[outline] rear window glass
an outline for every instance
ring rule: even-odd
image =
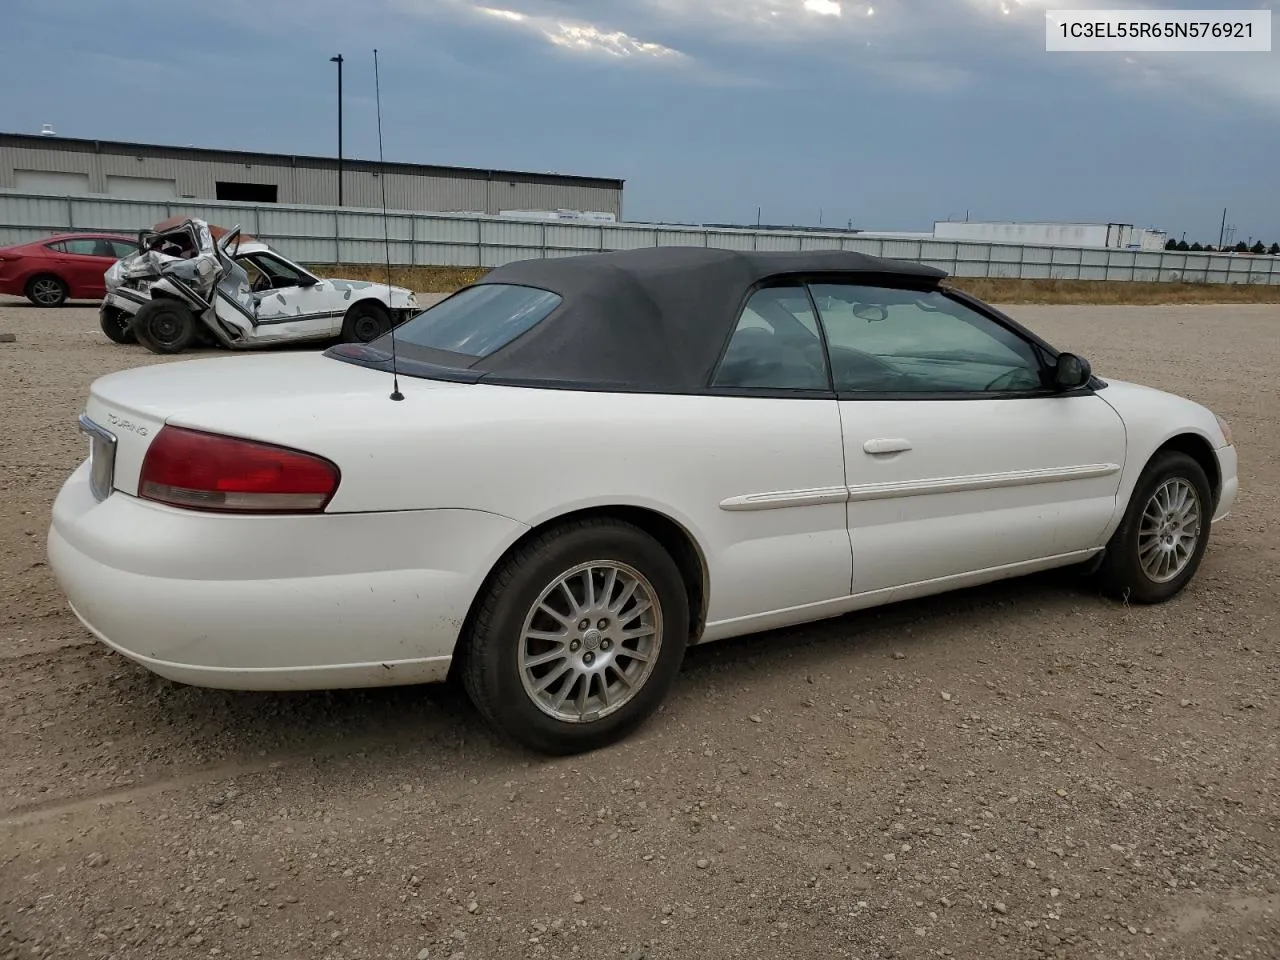
[[[533,327],[557,308],[562,298],[555,293],[526,286],[502,284],[482,284],[462,291],[423,312],[396,328],[396,342],[476,358],[483,358],[506,345]]]

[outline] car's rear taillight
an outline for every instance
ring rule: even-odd
[[[178,507],[223,512],[258,513],[309,513],[322,511],[336,492],[341,477],[337,466],[324,458],[283,447],[166,425],[161,429],[145,454],[139,482],[139,494],[142,498]]]

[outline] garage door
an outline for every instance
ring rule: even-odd
[[[106,188],[109,195],[125,198],[144,200],[168,200],[177,198],[176,182],[170,179],[148,178],[128,176],[108,175],[106,179]]]
[[[15,169],[15,186],[17,190],[40,194],[68,195],[89,193],[90,181],[88,174]]]

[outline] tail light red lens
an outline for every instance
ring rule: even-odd
[[[309,513],[322,511],[336,492],[341,478],[337,466],[323,458],[284,447],[165,425],[148,448],[141,471],[138,493],[142,498],[179,507],[210,511],[248,513]]]

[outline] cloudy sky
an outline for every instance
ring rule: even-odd
[[[1043,11],[1072,4],[1029,0],[348,0],[224,0],[203,4],[156,0],[5,0],[0,131],[35,132],[50,122],[61,135],[298,153],[335,153],[335,53],[345,55],[347,154],[377,157],[372,48],[379,48],[387,159],[624,177],[626,218],[704,222],[765,222],[854,225],[868,229],[927,229],[936,218],[1132,221],[1215,243],[1224,205],[1238,238],[1280,238],[1280,52],[1209,54],[1046,53]],[[1225,4],[1163,0],[1161,8],[1277,8],[1277,1],[1241,0]]]

